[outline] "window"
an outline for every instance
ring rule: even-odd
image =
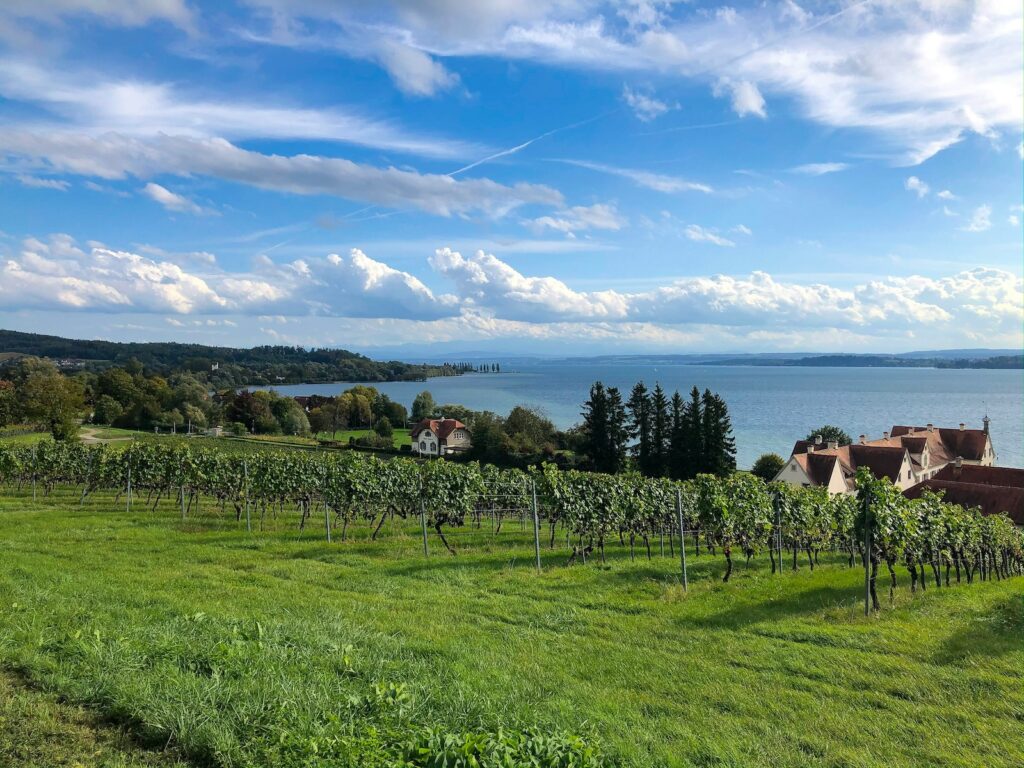
[[[422,440],[419,445],[421,451],[425,451],[426,449],[426,443]]]
[[[796,470],[796,469],[795,465],[790,465],[790,467],[789,468],[791,472],[795,472]]]

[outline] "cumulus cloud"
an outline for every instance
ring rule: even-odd
[[[916,176],[911,176],[906,179],[904,185],[905,189],[916,193],[919,198],[923,198],[929,193],[930,189],[929,185]]]
[[[97,137],[56,132],[42,134],[0,128],[0,143],[8,153],[69,173],[117,180],[129,176],[144,178],[162,174],[209,176],[260,188],[306,195],[329,195],[387,207],[410,207],[441,216],[476,213],[499,217],[524,204],[561,205],[561,194],[548,186],[520,183],[509,186],[484,178],[457,180],[445,174],[426,174],[392,167],[380,168],[340,158],[301,154],[292,156],[272,155],[243,149],[223,139],[199,139],[181,136],[158,136],[148,139],[109,134]]]
[[[969,232],[982,232],[990,229],[992,225],[991,218],[992,211],[990,205],[981,205],[975,209],[969,222],[962,230]]]
[[[435,295],[418,278],[374,260],[355,248],[345,256],[335,254],[277,264],[265,259],[253,273],[228,272],[217,268],[212,258],[195,257],[198,268],[182,258],[170,259],[163,250],[147,246],[148,255],[108,248],[97,244],[85,250],[67,235],[54,235],[46,242],[31,238],[24,241],[20,252],[6,256],[0,269],[0,304],[7,309],[65,310],[103,312],[165,313],[178,316],[205,314],[269,314],[293,316],[381,317],[432,320],[458,313],[457,299],[448,295]]]
[[[821,163],[809,163],[796,166],[790,169],[790,172],[802,175],[819,176],[842,171],[850,168],[849,164],[841,162],[823,162]]]
[[[470,327],[500,334],[515,328],[520,338],[564,338],[570,333],[593,339],[647,338],[660,332],[662,337],[707,339],[710,333],[779,340],[790,334],[904,338],[911,332],[938,334],[937,338],[979,338],[1019,340],[1024,316],[1024,279],[1001,269],[976,268],[943,278],[916,276],[879,278],[847,287],[784,281],[760,271],[743,276],[716,275],[679,278],[649,290],[630,292],[615,287],[583,292],[552,276],[525,274],[493,255],[480,251],[467,257],[449,248],[438,249],[428,261],[438,277],[454,284],[453,294],[438,294],[417,277],[371,258],[359,250],[276,263],[263,258],[252,272],[228,272],[208,263],[174,263],[155,254],[145,255],[95,245],[83,249],[68,235],[55,235],[44,241],[30,238],[0,260],[0,305],[9,310],[162,314],[175,318],[183,329],[196,321],[256,318],[269,325],[273,318],[302,318],[300,325],[318,318],[363,319],[385,327],[399,322],[415,323],[417,341],[429,340],[443,328],[458,333]]]
[[[549,228],[563,233],[570,237],[574,237],[576,232],[592,229],[617,231],[623,228],[627,222],[625,218],[618,213],[614,204],[595,204],[591,206],[576,206],[556,212],[553,216],[543,216],[525,222],[530,228],[539,231]]]
[[[733,111],[740,117],[751,115],[763,118],[767,117],[766,104],[762,95],[756,84],[748,80],[735,81],[728,78],[721,78],[713,89],[716,96],[730,95]]]
[[[16,178],[21,185],[32,188],[48,189],[60,191],[67,191],[70,185],[68,181],[40,177],[24,174],[19,174]]]
[[[641,187],[669,194],[687,191],[696,191],[710,194],[713,190],[711,186],[703,183],[688,180],[678,177],[655,173],[644,170],[618,167],[605,164],[587,161],[563,159],[563,163],[627,179]]]
[[[142,194],[159,204],[169,211],[187,213],[195,215],[207,215],[215,212],[200,206],[190,199],[182,195],[175,193],[157,183],[149,182],[140,190]]]
[[[502,318],[535,322],[559,320],[606,320],[625,319],[628,311],[626,298],[613,290],[590,293],[583,293],[572,290],[564,282],[552,277],[527,277],[492,255],[479,251],[471,257],[464,257],[458,252],[447,248],[437,249],[429,262],[436,271],[454,282],[460,295],[475,306],[487,309]]]
[[[735,246],[735,242],[720,236],[713,230],[704,228],[696,224],[690,224],[685,228],[684,233],[688,239],[697,242],[705,242],[724,247],[731,247]]]
[[[624,86],[622,97],[638,119],[644,122],[649,122],[671,110],[677,109],[679,105],[671,105],[656,98],[652,95]]]
[[[494,256],[480,251],[470,258],[447,248],[438,250],[430,261],[435,270],[455,283],[458,294],[476,310],[504,320],[540,323],[567,322],[614,323],[700,324],[732,327],[841,329],[875,333],[898,333],[914,328],[952,328],[958,323],[970,328],[987,328],[997,333],[1017,333],[1024,314],[1024,280],[1003,270],[978,268],[940,279],[916,276],[875,280],[849,288],[781,282],[764,272],[755,272],[746,277],[718,276],[681,278],[655,290],[628,293],[612,289],[592,292],[577,291],[554,277],[528,277]]]

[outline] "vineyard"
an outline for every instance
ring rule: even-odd
[[[697,556],[704,549],[725,559],[724,582],[730,579],[736,558],[750,559],[766,550],[772,573],[804,562],[813,570],[822,552],[841,553],[849,567],[867,560],[866,592],[875,611],[880,608],[875,584],[881,565],[888,569],[890,600],[897,585],[897,565],[908,570],[912,591],[955,582],[1006,578],[1024,573],[1024,536],[1006,516],[983,516],[928,493],[911,502],[888,481],[860,471],[857,496],[830,495],[822,488],[798,488],[782,483],[766,484],[749,474],[737,473],[724,479],[704,474],[691,481],[646,478],[636,474],[611,475],[559,470],[551,464],[530,472],[443,461],[383,460],[355,453],[226,450],[206,445],[139,443],[122,449],[43,441],[35,445],[0,445],[0,481],[46,495],[57,486],[80,488],[79,504],[96,491],[112,491],[129,511],[134,505],[153,510],[172,505],[186,521],[205,507],[231,517],[248,531],[262,530],[267,518],[294,514],[298,529],[322,525],[325,539],[345,539],[352,523],[371,525],[374,540],[387,520],[420,520],[424,554],[429,554],[428,529],[452,555],[451,532],[468,525],[499,530],[507,518],[533,528],[538,569],[541,547],[553,549],[564,541],[569,562],[605,561],[607,546],[628,546],[631,559],[638,548],[650,559],[653,545],[681,559],[681,578],[686,586],[686,553],[688,538]]]
[[[350,766],[768,766],[1017,766],[1024,759],[1019,740],[1024,613],[1019,573],[1019,534],[997,518],[984,518],[933,499],[910,503],[885,482],[862,480],[870,492],[857,499],[766,485],[746,475],[678,482],[544,470],[526,473],[444,462],[383,461],[360,454],[298,451],[200,440],[155,439],[93,447],[50,443],[7,445],[0,459],[0,701],[0,764],[316,768]],[[862,617],[864,536],[884,582],[890,565],[909,589],[896,589],[883,612]],[[77,705],[120,730],[104,738],[63,733],[56,714]],[[40,690],[57,703],[37,704]]]

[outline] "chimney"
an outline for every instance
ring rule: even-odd
[[[987,436],[989,434],[990,420],[987,413],[983,419],[983,431]]]
[[[959,430],[961,431],[965,431],[965,423],[960,423],[959,426]]]
[[[962,457],[958,456],[955,459],[955,467],[959,470],[962,466]]]
[[[889,431],[885,431],[884,433],[883,431],[883,438],[884,440],[888,440],[890,436],[890,432]]]
[[[934,427],[932,423],[928,423],[927,426],[927,431],[932,434]]]
[[[822,443],[822,437],[819,433],[814,436],[814,444],[817,445],[821,445]]]
[[[836,450],[838,447],[838,441],[832,440],[828,442],[828,449],[831,450]]]
[[[866,444],[867,440],[867,436],[865,434],[861,434],[859,437],[859,443],[862,445]]]

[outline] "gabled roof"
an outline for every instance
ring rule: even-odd
[[[950,463],[934,475],[934,479],[944,481],[951,481],[1011,487],[1024,488],[1024,469],[1004,467],[964,464],[959,468]]]
[[[937,476],[905,490],[904,495],[908,498],[914,499],[920,497],[925,489],[936,491],[944,491],[944,500],[967,508],[979,507],[984,515],[1007,513],[1016,525],[1024,525],[1024,487],[1016,487],[996,485],[989,485],[981,483],[939,480]],[[978,469],[996,469],[992,467],[978,467]]]
[[[878,478],[887,477],[894,482],[900,479],[900,472],[907,449],[902,447],[894,447],[856,444],[844,447],[848,450],[849,464],[854,471],[861,466],[867,466],[874,476]]]
[[[913,433],[913,437],[928,437],[930,451],[939,452],[947,462],[958,456],[970,460],[977,461],[983,458],[989,435],[982,429],[934,428],[929,432],[928,427],[897,425],[891,431],[892,439],[901,438]]]
[[[470,432],[469,428],[460,421],[456,419],[424,419],[417,423],[411,431],[411,437],[415,439],[422,430],[429,429],[435,433],[439,439],[445,439],[453,432],[457,429],[461,429],[467,432]]]

